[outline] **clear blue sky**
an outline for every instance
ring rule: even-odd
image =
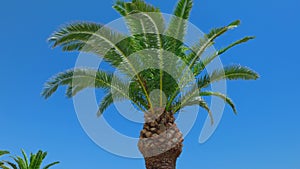
[[[231,169],[299,169],[300,165],[300,117],[299,104],[300,84],[299,67],[300,59],[299,55],[300,21],[299,0],[270,0],[266,1],[258,0],[245,1],[235,0],[220,1],[212,0],[196,0],[191,16],[191,22],[206,32],[212,27],[225,25],[236,19],[242,19],[242,26],[217,40],[217,47],[221,47],[245,35],[254,35],[258,38],[247,44],[235,48],[222,56],[222,62],[227,63],[238,63],[249,66],[261,74],[261,78],[255,82],[236,81],[228,83],[228,94],[236,101],[240,115],[234,116],[230,109],[226,108],[221,124],[211,139],[203,145],[198,143],[198,136],[204,120],[204,115],[199,117],[198,122],[186,138],[183,152],[178,161],[178,168]],[[120,17],[111,7],[113,2],[109,0],[103,1],[92,0],[76,1],[63,1],[59,0],[45,1],[31,0],[23,1],[11,0],[0,2],[0,52],[1,57],[0,68],[1,77],[0,90],[0,118],[1,122],[0,137],[0,149],[6,149],[17,155],[22,147],[28,152],[40,149],[50,152],[46,162],[58,160],[62,163],[55,168],[72,169],[91,168],[89,169],[143,168],[144,163],[142,159],[129,159],[116,156],[101,149],[89,139],[82,129],[76,117],[72,101],[64,97],[62,89],[47,101],[39,95],[45,81],[54,74],[73,67],[78,53],[62,53],[59,49],[51,50],[46,40],[49,35],[61,25],[70,21],[83,20],[107,23]],[[163,12],[168,13],[172,12],[175,0],[162,1],[148,0],[152,3],[160,7]],[[118,122],[119,118],[113,118],[118,123],[113,123],[116,128],[124,128],[125,132],[131,126],[131,122],[122,121]],[[114,111],[113,107],[108,109],[107,114]]]

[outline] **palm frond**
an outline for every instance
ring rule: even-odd
[[[54,162],[49,164],[42,168],[44,169],[48,169],[53,166],[60,163],[61,162],[56,161],[58,162]]]
[[[155,7],[151,5],[146,3],[145,1],[141,0],[132,0],[132,2],[126,2],[122,0],[117,0],[114,5],[113,8],[123,16],[125,16],[133,13],[144,12],[160,12],[160,9]]]
[[[94,87],[98,88],[109,89],[112,87],[111,83],[113,76],[112,74],[102,71],[98,70],[86,69],[76,69],[74,70],[72,69],[58,74],[48,80],[45,84],[42,94],[45,98],[48,98],[57,90],[59,86],[68,86],[68,89],[66,94],[69,98],[75,95],[80,91],[83,89],[90,87]]]
[[[135,35],[143,33],[143,31],[146,25],[148,25],[146,28],[153,30],[153,27],[151,29],[151,26],[157,27],[154,29],[156,29],[154,33],[158,32],[162,33],[164,30],[164,21],[159,8],[157,8],[149,4],[142,0],[136,0],[131,2],[127,2],[120,0],[118,0],[113,7],[113,8],[123,16],[124,16],[131,31],[131,35]],[[152,31],[148,31],[149,34]]]
[[[136,91],[130,90],[128,96],[125,97],[122,93],[113,90],[113,91],[108,92],[101,100],[101,102],[100,102],[97,114],[98,117],[102,115],[107,108],[116,101],[117,101],[129,100],[130,101],[142,111],[147,111],[148,105],[148,104],[145,98],[139,96],[139,95]]]
[[[17,165],[9,161],[5,161],[8,165],[14,169],[18,169]],[[0,166],[0,169],[2,167],[2,169],[9,169],[9,168],[5,166],[3,167],[4,166]],[[23,168],[18,168],[21,169]]]
[[[209,34],[207,34],[205,38],[200,40],[200,43],[193,48],[193,51],[188,58],[189,62],[189,68],[191,69],[202,55],[208,47],[209,47],[213,44],[215,39],[223,34],[229,30],[230,30],[236,27],[241,23],[239,22],[241,21],[237,20],[224,27],[213,29],[211,30]]]
[[[223,94],[218,92],[208,91],[203,91],[198,94],[201,96],[216,96],[222,99],[229,105],[230,105],[234,113],[237,114],[237,111],[235,106],[233,102],[230,98]]]
[[[11,154],[9,153],[11,152],[7,151],[0,150],[0,156],[8,154]]]
[[[135,90],[130,90],[131,93],[126,93],[128,92],[126,86],[130,86],[119,78],[109,73],[103,71],[90,69],[76,69],[74,70],[68,70],[64,72],[60,73],[56,75],[46,82],[42,95],[46,98],[48,98],[57,90],[59,86],[67,86],[66,96],[70,98],[74,96],[79,92],[87,88],[99,88],[103,89],[107,91],[109,90],[113,90],[115,95],[113,96],[118,96],[118,98],[126,99],[130,100],[143,110],[141,107],[141,105],[146,107],[147,104],[145,102],[142,98],[138,98]],[[113,100],[106,99],[102,101],[105,106],[99,106],[104,108],[99,109],[98,115],[100,111],[102,114],[104,110],[109,106],[108,102]]]
[[[97,115],[98,117],[102,115],[105,110],[113,103],[114,103],[113,96],[111,92],[110,92],[105,96],[104,97],[101,102],[98,109]]]
[[[127,73],[132,73],[130,74],[136,75],[137,73],[136,69],[127,56],[121,48],[127,48],[121,43],[117,43],[124,37],[117,33],[113,32],[107,28],[101,28],[100,31],[95,32],[97,28],[102,27],[92,24],[79,23],[77,24],[69,25],[63,28],[59,31],[54,34],[50,40],[50,41],[54,41],[54,46],[58,45],[62,46],[76,43],[76,38],[79,38],[81,44],[82,40],[86,40],[92,45],[96,45],[99,52],[103,55],[105,60],[110,63],[114,66],[118,66],[122,63],[127,69]],[[143,83],[142,84],[142,80],[138,75],[138,82],[142,87],[145,94],[150,103],[150,100],[145,87]],[[53,88],[54,92],[58,86],[53,84]],[[73,46],[70,48],[78,48],[78,46]],[[46,96],[51,95],[52,91],[48,95],[46,92]]]
[[[6,165],[5,167],[5,163],[8,163],[5,161],[0,161],[0,168],[3,169],[9,169]],[[7,155],[5,154],[10,154],[10,152],[8,151],[0,150],[0,156]]]
[[[208,105],[205,100],[201,97],[197,96],[198,97],[191,97],[191,95],[187,95],[189,96],[183,96],[183,97],[182,101],[178,101],[176,102],[172,105],[174,112],[176,112],[185,107],[190,106],[197,105],[206,110],[207,111],[209,116],[211,120],[211,124],[215,123],[214,122],[213,116],[211,111]]]
[[[5,166],[6,165],[2,162],[0,162],[0,169],[11,169],[9,167]],[[14,169],[14,168],[13,167],[13,169]]]
[[[98,31],[104,26],[96,23],[82,22],[77,22],[79,23],[75,23],[67,25],[61,28],[57,31],[52,34],[48,39],[49,42],[53,42],[53,47],[58,47],[56,46],[61,45],[65,44],[79,40],[83,41],[87,41]]]
[[[228,46],[224,48],[222,48],[222,49],[218,51],[218,55],[220,55],[224,53],[231,48],[235,46],[249,41],[250,40],[254,39],[256,37],[252,36],[248,36],[246,37],[245,37],[241,39],[234,42]]]
[[[257,73],[250,69],[249,68],[238,65],[235,65],[231,66],[224,67],[224,69],[222,70],[215,70],[211,75],[207,75],[207,74],[202,77],[199,78],[197,84],[198,82],[198,86],[200,89],[206,87],[212,83],[217,81],[225,79],[230,80],[239,80],[237,79],[246,80],[255,80],[259,78],[259,76]]]
[[[173,37],[178,40],[182,42],[186,31],[187,25],[187,19],[188,19],[193,5],[193,1],[191,0],[179,0],[179,1],[173,13],[174,17],[173,16],[170,22],[170,23],[166,32],[166,35]]]
[[[61,46],[64,51],[81,51],[94,53],[104,58],[108,62],[115,66],[117,66],[124,58],[126,54],[125,51],[121,50],[119,45],[118,47],[118,43],[127,37],[100,24],[87,22],[77,22],[65,26],[61,28],[57,31],[52,34],[48,40],[53,43],[53,47]],[[110,54],[106,54],[110,51]]]
[[[26,166],[29,166],[28,159],[28,158],[24,150],[23,149],[21,150],[25,163]]]
[[[135,0],[131,2],[126,2],[118,0],[114,6],[114,7],[121,15],[125,17],[126,22],[131,32],[132,36],[131,43],[139,48],[139,50],[152,48],[161,49],[163,48],[163,43],[161,34],[164,32],[165,26],[164,20],[160,11],[159,8],[154,7],[151,5],[146,3],[142,0]],[[162,98],[162,91],[163,85],[162,81],[163,77],[163,68],[164,62],[162,58],[161,50],[158,50],[158,54],[160,62],[160,82],[161,100]],[[152,109],[152,105],[145,86],[141,77],[138,77],[138,80],[143,89],[143,90],[150,105],[151,110]],[[137,74],[137,72],[134,73]]]
[[[138,0],[130,2],[125,2],[120,0],[115,3],[114,8],[116,10],[123,16],[124,16],[127,24],[131,32],[133,39],[132,43],[139,48],[143,49],[148,48],[160,48],[161,44],[160,34],[164,31],[165,27],[164,20],[160,12],[159,8],[156,8],[149,4],[148,4],[141,0]]]
[[[125,6],[126,2],[121,0],[117,0],[115,3],[115,5],[113,5],[113,7],[121,16],[125,16],[128,15],[127,10],[126,12]]]
[[[145,97],[142,90],[140,85],[135,81],[133,81],[129,84],[121,81],[120,80],[116,83],[118,84],[114,84],[118,89],[117,91],[116,88],[112,88],[112,90],[108,91],[106,95],[101,100],[97,114],[98,116],[102,115],[105,110],[115,101],[119,101],[128,100],[130,101],[137,107],[142,111],[146,111],[149,110],[149,103]]]
[[[245,37],[232,43],[226,47],[221,49],[213,54],[213,55],[208,57],[204,59],[202,60],[204,61],[199,61],[193,68],[193,72],[195,76],[197,76],[204,70],[206,66],[210,63],[216,58],[227,51],[228,50],[237,45],[248,42],[248,41],[253,39],[256,37],[252,36],[249,36]]]
[[[43,161],[47,154],[47,152],[44,152],[40,150],[37,152],[38,153],[33,155],[34,157],[30,162],[29,168],[32,169],[39,169]]]
[[[27,169],[28,167],[28,165],[27,167],[25,162],[21,157],[17,156],[12,158],[14,159],[14,160],[17,164],[19,169]]]
[[[234,28],[238,26],[241,23],[239,22],[241,21],[237,20],[224,27],[219,28],[211,30],[211,32],[204,38],[206,39],[201,39],[199,44],[195,46],[192,52],[186,58],[188,65],[186,69],[183,73],[179,81],[179,85],[177,86],[181,86],[184,82],[184,80],[188,74],[187,74],[195,65],[207,48],[213,44],[215,39],[223,34],[229,30]],[[180,88],[178,87],[173,94],[167,104],[167,108],[171,105],[173,101],[176,97]]]
[[[173,14],[178,17],[184,19],[188,19],[193,5],[193,1],[191,0],[179,0],[178,4],[177,5]]]
[[[173,13],[173,15],[165,33],[166,36],[163,37],[163,49],[167,51],[169,51],[173,53],[180,58],[185,61],[186,55],[184,49],[185,47],[183,41],[184,43],[184,37],[186,33],[187,25],[189,16],[193,5],[193,1],[191,0],[180,0],[177,5]]]

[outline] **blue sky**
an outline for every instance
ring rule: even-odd
[[[298,54],[300,34],[300,14],[299,9],[300,1],[296,0],[241,1],[235,0],[219,1],[197,0],[194,5],[190,21],[204,31],[208,32],[210,28],[225,25],[236,19],[242,19],[242,25],[237,29],[218,39],[216,47],[222,47],[230,42],[247,35],[254,35],[258,38],[246,44],[235,48],[221,57],[224,64],[237,63],[249,66],[261,74],[261,78],[254,82],[237,81],[228,83],[228,93],[238,106],[239,115],[235,116],[227,106],[221,124],[211,139],[204,144],[198,144],[198,138],[205,115],[200,115],[195,126],[185,139],[184,150],[178,161],[178,168],[233,169],[284,169],[300,169],[300,127],[299,122],[300,116],[298,104],[300,91],[299,64],[300,60]],[[65,98],[62,89],[47,101],[39,95],[45,81],[54,74],[73,67],[77,57],[77,53],[63,53],[58,49],[52,50],[46,40],[49,35],[61,25],[68,22],[81,20],[107,23],[120,17],[111,7],[114,2],[93,0],[77,1],[40,1],[34,0],[22,1],[12,0],[0,2],[0,30],[1,34],[0,47],[1,54],[0,71],[2,78],[0,85],[0,117],[1,121],[0,138],[0,149],[8,149],[14,154],[19,154],[22,147],[28,152],[40,149],[47,150],[49,154],[47,162],[59,160],[61,164],[55,168],[89,168],[93,169],[100,168],[114,169],[119,168],[142,168],[144,164],[143,159],[131,159],[119,157],[102,150],[88,138],[79,123],[74,110],[72,100]],[[130,128],[136,127],[135,132],[142,126],[118,118],[110,117],[113,124],[117,128],[124,128],[124,132],[128,132]],[[164,13],[172,13],[175,0],[161,1],[149,0],[149,2],[159,6]],[[107,116],[115,110],[112,106],[106,113]]]

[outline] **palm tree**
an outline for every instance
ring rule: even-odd
[[[15,163],[8,161],[4,161],[13,169],[41,169],[41,165],[47,154],[47,152],[44,152],[40,150],[35,154],[30,153],[30,157],[29,160],[24,150],[22,150],[22,152],[23,158],[19,156],[12,157]],[[53,166],[59,163],[60,162],[53,162],[43,167],[42,169],[48,169]],[[9,167],[3,168],[4,169],[10,169]]]
[[[116,100],[129,100],[137,108],[144,112],[145,122],[141,131],[138,146],[145,159],[146,169],[175,169],[177,159],[182,151],[183,136],[174,121],[174,115],[186,106],[197,105],[207,110],[213,123],[212,113],[203,96],[214,96],[222,99],[231,106],[235,114],[236,110],[233,101],[224,94],[208,90],[212,83],[222,80],[254,80],[260,77],[257,73],[246,67],[238,65],[225,66],[223,70],[216,69],[210,75],[204,70],[211,62],[232,47],[250,40],[255,37],[246,37],[234,42],[228,46],[219,50],[208,57],[201,59],[205,51],[215,43],[215,39],[240,24],[239,20],[235,21],[224,27],[213,29],[193,47],[186,46],[183,42],[185,36],[188,18],[193,4],[192,0],[180,0],[175,8],[174,15],[167,27],[159,9],[141,0],[133,0],[129,2],[117,0],[113,8],[126,18],[127,25],[131,32],[132,36],[126,36],[100,24],[88,22],[78,22],[66,25],[52,34],[49,40],[54,47],[61,46],[63,51],[78,51],[96,54],[124,74],[131,77],[129,83],[125,82],[121,77],[115,76],[110,72],[98,69],[78,68],[57,74],[46,82],[42,95],[46,98],[50,97],[60,86],[67,86],[66,96],[70,98],[82,90],[91,87],[103,89],[106,93],[99,105],[98,117]],[[137,71],[136,67],[142,67],[157,60],[159,68],[148,68],[142,71]],[[169,65],[173,67],[175,74],[181,75],[176,79],[163,70]],[[173,53],[177,57],[164,63],[166,52]],[[190,87],[191,79],[187,78],[186,71],[191,71],[196,84]],[[159,91],[154,99],[150,96],[155,89]],[[135,53],[139,53],[137,58],[133,59],[128,58]],[[187,86],[188,90],[182,93],[180,89]],[[183,64],[176,65],[180,60]],[[149,58],[151,52],[155,53]],[[145,55],[141,51],[147,51]]]

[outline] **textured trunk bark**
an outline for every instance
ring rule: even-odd
[[[176,169],[176,163],[177,159],[181,153],[182,145],[179,145],[179,146],[172,149],[166,152],[156,156],[148,157],[145,158],[146,169]]]
[[[183,138],[181,133],[174,122],[175,119],[172,113],[166,112],[158,109],[155,113],[145,113],[145,121],[143,129],[140,134],[140,139],[138,145],[140,151],[143,155],[145,159],[145,164],[147,169],[176,169],[176,161],[182,151],[183,144]]]

